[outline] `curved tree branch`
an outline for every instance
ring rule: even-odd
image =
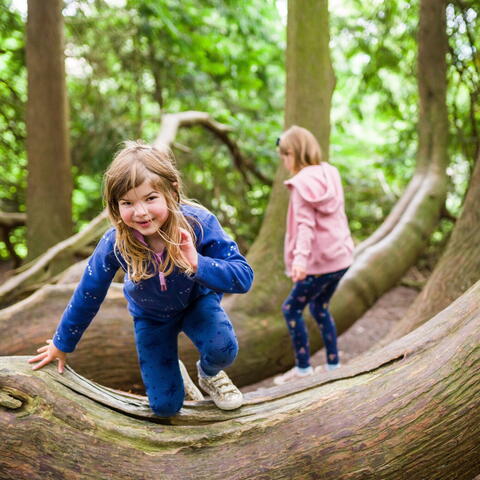
[[[237,143],[232,140],[229,134],[232,132],[232,128],[226,125],[213,120],[207,112],[192,111],[170,114],[164,114],[162,118],[160,130],[153,144],[161,143],[171,145],[176,137],[177,132],[180,127],[191,127],[197,125],[201,125],[212,133],[227,146],[232,156],[235,165],[242,175],[248,184],[248,178],[245,173],[249,171],[261,181],[267,185],[272,185],[272,180],[266,177],[254,164],[251,160],[243,156]]]

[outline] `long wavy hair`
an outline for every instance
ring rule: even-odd
[[[175,164],[175,159],[171,150],[166,146],[160,146],[152,147],[140,141],[125,141],[122,149],[118,151],[104,175],[104,200],[111,222],[117,231],[115,247],[127,263],[129,277],[135,282],[152,277],[160,272],[169,275],[175,267],[188,274],[193,273],[192,268],[182,255],[180,248],[181,237],[180,228],[187,229],[195,242],[195,234],[191,223],[194,219],[186,218],[180,210],[180,204],[187,204],[201,206],[195,202],[184,197],[181,178]],[[155,253],[149,246],[142,243],[134,234],[134,230],[123,223],[120,215],[119,202],[128,191],[141,185],[146,181],[150,182],[154,189],[162,193],[165,197],[169,214],[167,219],[158,232],[165,245],[166,252],[161,261],[157,260]]]
[[[294,173],[298,173],[303,168],[310,165],[316,165],[323,161],[322,150],[315,136],[308,130],[302,127],[293,125],[281,135],[278,146],[280,152],[285,154],[292,150],[294,157],[294,162],[293,169]]]

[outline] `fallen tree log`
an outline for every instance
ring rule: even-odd
[[[455,302],[424,325],[386,348],[358,359],[349,366],[328,374],[321,374],[286,385],[247,394],[245,405],[237,411],[221,412],[208,401],[187,403],[178,416],[167,419],[152,416],[143,398],[116,392],[86,381],[70,370],[60,376],[52,365],[36,373],[31,370],[26,357],[0,357],[0,364],[0,473],[2,479],[32,480],[48,478],[183,479],[277,479],[324,478],[357,480],[371,478],[390,480],[410,478],[469,480],[480,472],[480,337],[479,282]]]
[[[36,259],[18,269],[19,273],[7,280],[4,284],[0,286],[0,304],[10,303],[14,300],[34,291],[51,279],[56,275],[65,270],[65,259],[70,260],[73,256],[75,252],[82,249],[91,242],[96,240],[106,231],[108,224],[107,215],[105,211],[92,220],[85,229],[48,249],[45,253]]]
[[[139,390],[143,389],[134,342],[132,320],[128,313],[125,299],[122,290],[124,285],[113,283],[96,318],[83,337],[76,350],[68,356],[69,364],[87,377],[110,387]],[[33,355],[38,347],[44,344],[46,339],[52,335],[61,316],[75,288],[76,284],[66,284],[62,285],[48,285],[42,288],[26,299],[0,311],[0,355]]]

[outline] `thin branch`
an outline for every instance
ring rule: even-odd
[[[187,111],[174,114],[163,114],[162,119],[161,127],[157,137],[153,143],[154,146],[159,143],[172,145],[176,136],[177,132],[180,127],[191,127],[196,125],[200,125],[210,131],[226,145],[230,152],[235,166],[240,172],[246,181],[246,172],[248,171],[264,183],[268,185],[272,185],[272,180],[266,177],[261,171],[257,169],[253,162],[242,155],[239,145],[228,135],[232,132],[232,128],[224,124],[219,123],[212,119],[208,113],[196,111]]]

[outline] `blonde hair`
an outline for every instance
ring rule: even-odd
[[[104,175],[104,199],[110,220],[117,231],[115,247],[126,261],[130,278],[135,282],[153,277],[160,271],[167,275],[176,267],[188,274],[193,273],[192,268],[182,256],[180,248],[181,239],[180,228],[186,229],[195,241],[195,234],[192,226],[180,209],[180,204],[198,204],[185,198],[183,194],[180,174],[176,168],[174,155],[167,146],[160,146],[152,147],[139,141],[125,141],[121,150],[116,153],[113,160]],[[120,216],[119,201],[128,191],[141,185],[148,180],[154,188],[165,196],[169,216],[158,232],[165,244],[166,254],[160,262],[156,261],[155,253],[148,245],[144,245],[134,234],[133,229],[124,224]],[[152,271],[151,264],[158,264],[156,270]]]
[[[290,151],[293,152],[294,160],[293,170],[296,174],[303,168],[310,165],[316,165],[323,161],[322,150],[315,136],[308,130],[299,126],[293,125],[281,135],[278,146],[281,154],[286,154]]]

